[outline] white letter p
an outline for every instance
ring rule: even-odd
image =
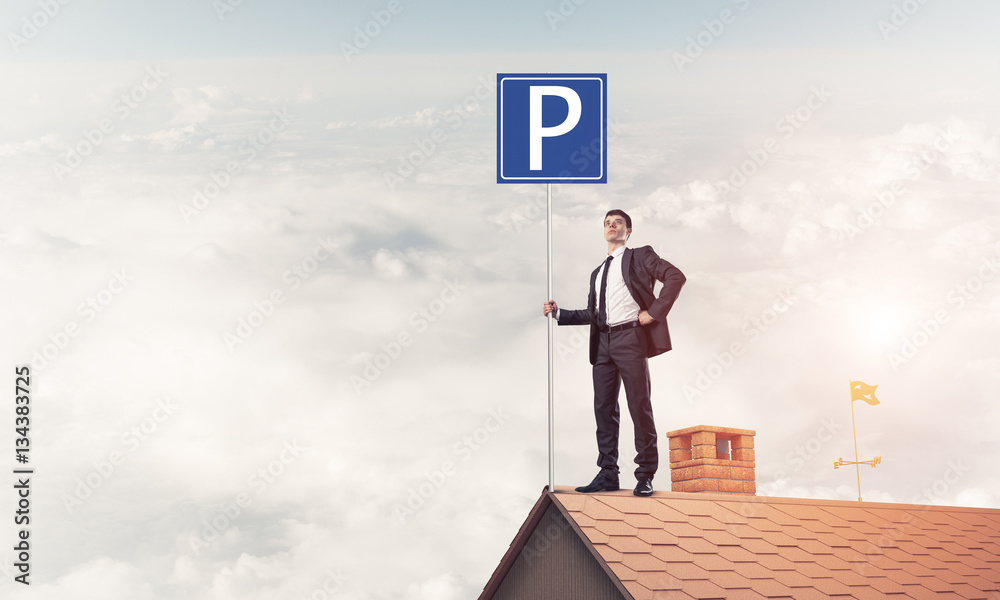
[[[529,170],[542,170],[542,140],[546,137],[556,137],[566,134],[578,124],[582,110],[580,97],[573,89],[562,86],[531,86],[529,92]],[[553,127],[542,127],[542,100],[545,95],[562,97],[568,104],[567,116],[563,122]]]

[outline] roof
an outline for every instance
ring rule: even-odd
[[[554,494],[544,490],[480,598],[490,598],[515,560],[541,514],[551,505],[559,510],[625,596],[637,600],[667,598],[679,600],[721,598],[733,599],[794,598],[798,600],[838,597],[873,599],[935,598],[1000,599],[1000,510],[990,509],[690,493],[656,492],[649,498],[634,497],[630,490],[593,494],[580,494],[559,486]]]

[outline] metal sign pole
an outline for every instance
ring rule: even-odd
[[[538,74],[526,73],[497,73],[497,183],[535,184],[546,183],[547,301],[553,299],[552,270],[552,212],[551,183],[607,183],[607,73]],[[548,324],[548,428],[549,491],[554,493],[554,339],[555,315],[550,312]],[[600,140],[598,156],[587,155],[591,160],[575,170],[570,168],[577,148],[591,147]],[[557,114],[547,119],[541,113],[553,111]],[[554,105],[545,98],[559,98]]]
[[[554,346],[553,341],[554,335],[555,315],[554,311],[549,313],[548,326],[548,464],[549,469],[548,488],[550,492],[554,492],[554,383],[553,379],[554,373]],[[547,226],[547,231],[546,235],[547,245],[547,300],[551,300],[553,296],[552,273],[552,209],[550,184],[546,182],[547,210],[546,220]]]

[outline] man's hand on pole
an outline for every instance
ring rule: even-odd
[[[549,300],[543,304],[543,315],[547,316],[551,313],[557,313],[558,309],[556,302],[553,300]]]

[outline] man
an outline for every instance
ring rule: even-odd
[[[618,445],[619,421],[618,395],[623,382],[630,413],[635,427],[636,471],[635,496],[649,496],[653,492],[652,481],[658,466],[657,440],[650,399],[650,379],[647,359],[671,349],[666,317],[686,280],[681,271],[657,255],[650,246],[633,249],[624,247],[632,229],[631,219],[624,211],[616,209],[608,212],[604,224],[604,235],[608,245],[608,258],[591,275],[587,309],[583,310],[560,310],[553,299],[543,304],[543,315],[554,312],[559,325],[590,325],[590,361],[593,366],[594,399],[600,472],[589,485],[576,488],[579,493],[619,490]],[[663,284],[658,296],[653,292],[656,280]]]

